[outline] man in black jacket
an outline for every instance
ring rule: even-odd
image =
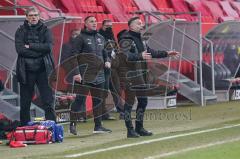
[[[74,29],[72,30],[71,31],[71,35],[68,42],[64,44],[63,43],[61,58],[61,63],[65,62],[65,60],[68,60],[73,56],[72,51],[74,43],[74,39],[79,35],[80,35],[81,30],[79,29]],[[77,120],[81,121],[86,122],[86,106],[85,101],[86,103],[86,98],[83,96],[80,97],[82,98],[77,98],[78,101],[74,102],[73,106],[72,104],[71,107],[71,111],[79,114]],[[73,76],[71,72],[70,74],[66,74],[66,80],[71,83],[72,83]],[[68,66],[72,68],[72,66],[68,65],[62,65],[65,70],[68,70]],[[73,126],[73,129],[70,129],[70,133],[76,134],[76,131]],[[73,125],[72,123],[69,125]]]
[[[120,95],[120,85],[118,76],[115,68],[111,67],[111,69],[106,69],[104,70],[105,74],[105,88],[106,90],[110,90],[112,95],[114,104],[117,110],[120,114],[119,118],[122,119],[124,118],[123,107],[121,104]],[[100,34],[104,37],[106,42],[105,49],[108,55],[109,59],[111,59],[111,61],[115,59],[117,51],[116,48],[117,45],[115,41],[114,35],[112,29],[112,21],[109,19],[105,19],[102,23],[102,27],[99,31]],[[104,115],[103,116],[103,120],[111,120],[116,119],[112,116],[110,116],[109,111],[106,106],[106,97],[104,101],[104,106],[105,106],[103,110]]]
[[[77,62],[79,66],[79,70],[73,78],[77,82],[82,86],[79,90],[81,91],[79,96],[78,94],[73,105],[76,105],[78,100],[82,96],[87,96],[89,92],[91,93],[93,106],[93,112],[95,125],[93,133],[102,133],[111,132],[111,130],[107,129],[102,126],[102,113],[104,84],[105,80],[104,73],[104,68],[110,69],[111,65],[104,49],[105,40],[97,31],[97,24],[95,16],[89,16],[84,19],[85,24],[85,28],[81,32],[81,33],[74,41],[73,49],[72,51],[74,55],[76,55]],[[76,130],[76,122],[71,122],[70,129]]]
[[[63,44],[62,48],[61,61],[62,62],[67,59],[71,57],[72,55],[72,49],[74,41],[75,38],[80,34],[81,30],[79,29],[74,29],[72,30],[71,31],[71,35],[68,42]]]
[[[125,120],[125,124],[127,128],[127,138],[135,138],[141,136],[151,136],[152,132],[146,130],[143,126],[144,113],[148,102],[147,95],[143,94],[139,95],[143,89],[147,89],[147,65],[146,60],[154,58],[163,58],[169,56],[174,56],[179,53],[172,51],[156,51],[149,48],[145,48],[141,38],[141,32],[143,29],[143,24],[139,17],[133,17],[128,21],[129,31],[123,31],[119,37],[119,43],[121,50],[124,54],[119,54],[122,58],[118,59],[124,59],[125,57],[125,62],[120,60],[119,65],[126,63],[126,65],[122,67],[120,65],[120,78],[123,79],[122,81],[125,93],[125,103],[124,108]],[[132,124],[132,120],[131,113],[132,109],[135,99],[136,96],[138,103],[136,113],[135,131]],[[121,77],[126,76],[123,78]]]
[[[17,66],[17,78],[20,84],[20,117],[21,125],[26,125],[30,120],[30,107],[32,98],[34,91],[34,87],[36,83],[43,103],[43,108],[45,112],[45,118],[48,120],[56,120],[56,117],[53,104],[54,103],[53,94],[51,89],[48,84],[48,76],[51,72],[54,67],[52,56],[52,48],[53,42],[52,37],[50,31],[45,24],[40,21],[39,12],[35,7],[26,10],[26,19],[23,24],[17,30],[15,34],[15,42],[16,52],[18,53]]]

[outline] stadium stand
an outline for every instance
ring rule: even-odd
[[[174,11],[177,12],[190,12],[190,11],[184,0],[171,0],[171,2],[173,6]],[[191,21],[195,18],[192,18],[192,16],[187,14],[183,14],[185,15],[180,15],[175,17],[178,18],[187,20]]]
[[[126,12],[125,13],[122,5],[120,1],[118,0],[111,0],[113,1],[105,0],[100,0],[101,4],[104,5],[105,5],[107,11],[108,10],[111,14],[116,16],[116,21],[122,22],[126,22],[128,18],[128,16]]]
[[[207,9],[202,3],[201,1],[195,0],[185,0],[185,1],[188,5],[190,9],[190,11],[192,11],[196,12],[200,11],[202,16],[202,22],[214,22],[214,21],[211,14]]]
[[[240,14],[240,2],[235,1],[231,1],[230,3],[233,8],[235,9],[239,16]]]
[[[228,1],[219,1],[219,3],[222,8],[224,12],[227,16],[234,17],[235,19],[239,19],[239,17],[238,13],[234,10],[230,4],[230,2]]]
[[[171,6],[168,0],[151,0],[151,1],[156,7],[157,8],[159,9],[164,8],[171,8]]]
[[[47,19],[57,17],[59,16],[59,13],[55,12],[51,12],[44,8],[31,1],[27,0],[21,0],[17,1],[17,4],[21,6],[35,6],[39,9],[41,13],[41,17],[44,19]],[[36,2],[47,8],[51,10],[55,9],[56,11],[57,9],[55,5],[53,5],[53,3],[51,1],[43,0],[39,0]]]
[[[150,1],[154,4],[152,5],[156,5],[155,6],[158,10],[159,11],[165,13],[173,13],[174,11],[170,2],[171,1],[163,0],[159,0],[161,1],[155,0]]]
[[[222,22],[220,21],[233,20],[235,19],[232,17],[226,16],[223,11],[219,4],[217,3],[219,2],[211,1],[203,1],[203,4],[207,7],[209,11],[211,11],[213,17],[216,22],[218,21]],[[213,8],[215,9],[212,9]]]
[[[0,3],[0,7],[13,7],[14,5],[12,1],[6,0],[1,0]],[[15,12],[11,9],[8,10],[0,9],[0,15],[13,15],[14,13]],[[23,15],[24,14],[24,10],[20,8],[17,8],[17,12],[19,15]]]
[[[58,12],[50,12],[35,3],[38,3],[50,9],[60,9],[67,15],[76,15],[81,16],[84,18],[89,15],[95,15],[100,23],[105,18],[110,19],[115,22],[126,22],[129,17],[133,16],[135,12],[139,10],[150,11],[157,11],[165,13],[182,12],[201,12],[202,16],[202,22],[207,23],[211,23],[237,19],[239,18],[240,10],[240,2],[235,1],[205,0],[201,1],[197,0],[169,0],[171,1],[163,0],[148,0],[144,1],[138,0],[80,0],[34,0],[36,1],[28,0],[18,0],[16,4],[23,6],[27,6],[36,5],[41,12],[43,19],[47,19],[59,16]],[[183,14],[182,15],[168,16],[172,18],[183,19],[190,21],[196,21],[197,19],[195,15]],[[8,0],[3,0],[0,2],[0,6],[7,6],[9,7],[14,5],[12,1]],[[12,15],[14,14],[13,10],[5,10],[1,9],[0,12],[1,15]],[[18,8],[18,14],[23,15],[25,10]],[[168,17],[162,17],[162,19],[166,19]],[[144,20],[143,15],[140,19]]]

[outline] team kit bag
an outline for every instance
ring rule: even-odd
[[[55,142],[62,142],[63,140],[63,135],[64,129],[63,131],[63,126],[61,125],[56,124],[54,121],[49,120],[45,121],[39,121],[29,122],[28,125],[29,126],[17,127],[15,131],[14,131],[8,135],[8,138],[10,142],[10,147],[20,147],[24,147],[24,144],[47,144]],[[14,145],[17,144],[14,142],[18,142],[18,146]]]
[[[63,142],[64,135],[64,131],[63,126],[55,123],[55,121],[47,120],[45,121],[38,121],[28,122],[29,127],[30,126],[39,125],[44,126],[49,130],[51,131],[52,135],[52,142]]]
[[[14,131],[12,135],[12,139],[10,140],[16,141],[23,142],[21,143],[28,144],[47,144],[52,142],[52,133],[47,127],[39,125],[35,125],[33,126],[29,126],[17,127],[15,131]]]

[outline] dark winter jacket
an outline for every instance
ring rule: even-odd
[[[18,55],[17,64],[16,66],[17,78],[20,83],[26,83],[26,73],[27,71],[31,71],[36,72],[46,70],[47,75],[51,75],[50,74],[54,67],[54,64],[52,56],[52,48],[53,42],[52,37],[50,31],[45,24],[44,24],[40,21],[35,25],[30,26],[26,20],[23,25],[20,26],[17,30],[15,34],[15,43],[16,51]],[[25,45],[29,45],[29,48],[25,48]]]
[[[61,59],[61,63],[65,60],[71,57],[72,55],[72,50],[74,42],[74,38],[71,37],[67,43],[63,44],[62,48]]]
[[[152,57],[155,58],[162,58],[167,57],[167,52],[165,51],[157,51],[144,46],[143,42],[141,38],[141,34],[131,31],[126,31],[126,30],[121,32],[118,36],[120,51],[122,53],[118,54],[118,60],[116,60],[114,66],[118,64],[119,73],[121,84],[127,84],[127,86],[136,87],[143,86],[148,83],[148,70],[146,60],[144,60],[142,56],[142,52],[146,50],[151,53]]]
[[[104,71],[104,63],[108,61],[109,61],[106,53],[104,50],[105,41],[103,36],[102,36],[96,31],[89,31],[85,29],[84,29],[79,36],[75,38],[73,47],[72,54],[77,56],[77,62],[80,67],[79,72],[75,72],[75,74],[79,74],[80,73],[83,79],[82,83],[88,83],[99,84],[105,82]]]

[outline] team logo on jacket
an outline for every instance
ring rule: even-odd
[[[102,40],[99,38],[97,38],[98,45],[102,45]]]
[[[87,39],[87,42],[90,46],[92,43],[91,39]]]

